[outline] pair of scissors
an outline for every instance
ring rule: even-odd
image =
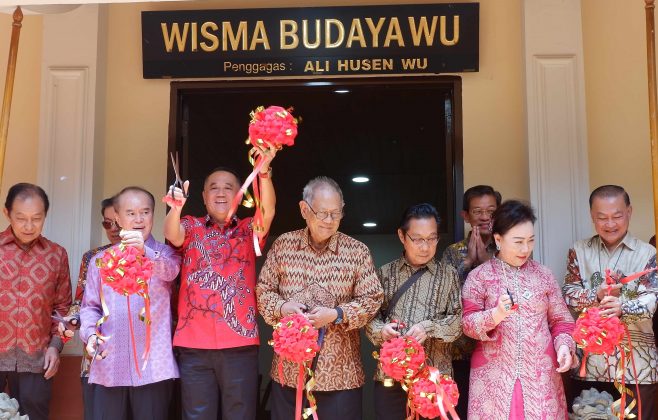
[[[176,179],[174,183],[173,184],[174,187],[180,188],[183,193],[184,197],[187,199],[188,195],[184,190],[183,186],[183,182],[180,176],[179,167],[179,159],[178,152],[176,152],[176,156],[174,160],[174,155],[171,151],[170,156],[171,160]],[[173,198],[173,190],[172,192],[172,200]]]

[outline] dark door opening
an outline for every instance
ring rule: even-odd
[[[400,256],[401,250],[396,231],[402,211],[410,205],[425,202],[433,204],[442,216],[438,257],[446,246],[463,236],[463,221],[458,217],[463,191],[461,109],[461,78],[454,76],[440,77],[374,78],[355,79],[217,82],[172,82],[169,140],[169,151],[180,153],[182,178],[191,180],[190,195],[183,214],[206,215],[201,196],[203,179],[216,166],[230,166],[246,177],[252,170],[247,158],[248,147],[244,142],[248,135],[249,113],[259,106],[277,105],[294,108],[294,115],[301,118],[299,133],[294,146],[280,151],[272,164],[277,206],[268,245],[281,233],[305,227],[298,206],[304,185],[314,176],[325,175],[335,179],[342,188],[345,200],[345,215],[339,230],[367,243],[378,267]],[[371,378],[376,363],[370,355],[373,349],[364,337],[362,341],[362,356],[368,377],[364,394],[364,418],[372,418]],[[271,335],[271,328],[261,326],[261,372],[267,384],[271,354],[267,341]],[[253,214],[253,210],[241,208],[238,213],[240,217]],[[369,182],[355,183],[353,177],[367,177]],[[168,180],[175,178],[169,166]]]

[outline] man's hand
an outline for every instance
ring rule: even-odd
[[[414,338],[421,344],[426,340],[427,336],[425,329],[420,323],[419,323],[410,327],[406,334],[408,336],[410,336]]]
[[[281,314],[281,317],[283,317],[294,314],[303,314],[306,310],[306,305],[293,301],[287,301],[282,305],[280,310]]]
[[[122,240],[121,241],[124,245],[138,248],[143,254],[144,251],[144,238],[142,232],[138,231],[128,230],[121,230],[119,234]]]
[[[53,377],[57,373],[60,361],[59,353],[58,349],[52,347],[48,347],[45,353],[43,370],[45,370],[44,377],[47,380]]]
[[[573,364],[572,356],[569,348],[565,345],[561,345],[558,350],[557,355],[558,368],[555,370],[560,373],[565,372],[571,368]]]
[[[478,258],[478,245],[479,229],[477,226],[473,226],[469,240],[467,246],[467,255],[464,260],[464,264],[465,268],[470,268],[477,264]]]
[[[79,329],[79,320],[77,316],[68,316],[60,318],[66,322],[59,322],[57,327],[59,335],[62,340],[67,341],[74,336],[74,330]]]
[[[272,145],[268,146],[270,147],[258,146],[256,147],[256,151],[254,154],[256,158],[261,157],[263,160],[263,165],[260,170],[261,173],[265,173],[269,170],[270,164],[276,155],[277,151],[278,151],[276,147]]]
[[[391,323],[385,324],[381,331],[381,336],[384,341],[397,337],[401,334],[398,330],[397,332],[398,324],[398,323],[393,322],[395,323]]]
[[[100,347],[101,344],[104,344],[104,340],[100,339],[96,334],[92,334],[88,339],[86,347],[87,353],[92,359],[96,354],[96,360],[104,359],[107,355],[107,350],[99,351],[97,354],[97,347]]]
[[[597,289],[597,300],[601,302],[607,294],[609,285],[604,281]],[[610,296],[620,297],[620,289],[624,286],[620,283],[615,283],[610,286]]]
[[[491,257],[487,251],[487,247],[484,242],[481,236],[478,227],[477,232],[476,242],[477,254],[477,263],[482,264],[490,259]]]
[[[183,189],[170,185],[167,195],[163,200],[168,206],[175,210],[181,211],[186,202],[189,190],[189,180],[183,183]]]
[[[308,318],[311,324],[317,329],[321,328],[330,323],[336,320],[338,316],[338,311],[332,308],[320,307],[314,307],[308,314]]]
[[[619,298],[615,296],[605,296],[600,303],[600,308],[603,309],[600,313],[601,315],[606,317],[610,317],[614,316],[619,317],[621,316],[621,302]]]

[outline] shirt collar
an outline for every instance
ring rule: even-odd
[[[397,268],[399,273],[405,266],[413,272],[418,271],[409,264],[403,252],[402,257],[398,261]],[[427,264],[419,268],[420,269],[427,268],[432,275],[436,274],[437,268],[437,264],[436,259],[434,256]]]
[[[300,238],[297,249],[300,250],[307,247],[316,252],[322,252],[328,250],[334,253],[334,254],[338,254],[338,240],[339,232],[337,232],[333,235],[332,235],[326,248],[321,251],[317,251],[312,247],[310,237],[310,233],[308,227],[302,229]]]
[[[222,229],[233,227],[237,225],[238,223],[238,219],[237,215],[233,215],[230,222],[226,225],[221,225],[216,222],[212,219],[210,215],[206,215],[205,220],[205,226],[208,227],[212,227],[212,226],[216,227],[221,230]]]
[[[635,251],[638,245],[638,239],[631,235],[628,231],[622,240],[620,244],[626,247],[631,251]],[[591,238],[590,243],[591,245],[598,244],[599,249],[605,248],[605,245],[601,239],[599,235],[596,235]]]
[[[22,248],[21,244],[17,240],[12,231],[11,226],[8,226],[0,235],[0,245],[6,245],[12,242],[16,243],[16,245]],[[37,245],[44,249],[46,245],[45,243],[45,239],[42,235],[38,235],[40,236],[34,241],[34,245]]]

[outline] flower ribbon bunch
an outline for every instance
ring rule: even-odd
[[[303,416],[305,419],[312,416],[317,420],[317,406],[312,392],[315,382],[311,368],[312,361],[320,351],[320,347],[318,343],[319,333],[303,314],[293,314],[283,318],[274,327],[273,337],[269,344],[273,346],[275,353],[283,360],[295,363],[299,366],[297,385],[295,419],[299,420],[302,415],[302,393],[305,388],[310,407],[304,410]],[[282,361],[278,365],[280,383],[285,383],[284,379]],[[311,379],[304,385],[306,374]]]
[[[148,290],[148,281],[151,277],[153,268],[153,262],[135,247],[120,244],[106,250],[101,257],[96,260],[96,264],[99,269],[101,281],[100,293],[101,305],[103,309],[103,315],[96,324],[96,335],[105,341],[111,337],[101,335],[101,326],[109,317],[109,310],[104,298],[102,285],[106,285],[116,292],[126,297],[128,321],[134,360],[137,374],[141,377],[137,355],[130,305],[130,296],[136,294],[144,299],[145,306],[140,312],[139,316],[141,321],[146,324],[145,347],[142,357],[144,364],[142,369],[146,368],[150,351],[151,324],[149,291]]]
[[[298,120],[291,115],[292,108],[286,109],[279,106],[271,106],[267,108],[260,106],[250,113],[251,120],[249,126],[249,137],[246,141],[246,145],[253,145],[248,154],[248,159],[254,168],[252,172],[246,179],[238,192],[235,196],[225,220],[227,225],[235,213],[241,201],[244,206],[256,208],[252,224],[254,228],[253,242],[257,256],[261,256],[260,243],[257,233],[263,231],[263,211],[260,198],[259,174],[265,162],[261,156],[254,157],[260,147],[274,147],[279,150],[284,146],[292,146],[298,133],[297,128]],[[253,193],[253,199],[247,190],[252,183]],[[247,197],[246,201],[242,201],[243,196]]]
[[[457,403],[459,395],[456,383],[447,375],[441,375],[438,369],[427,365],[425,361],[426,356],[423,347],[415,338],[408,336],[399,336],[384,342],[379,352],[374,352],[373,356],[379,360],[379,364],[384,374],[401,383],[402,388],[407,392],[408,397],[407,406],[408,420],[421,416],[429,419],[440,418],[444,420],[449,420],[448,412],[453,419],[460,420],[453,408]]]

